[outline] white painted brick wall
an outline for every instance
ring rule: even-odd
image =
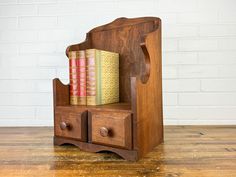
[[[162,18],[163,44],[163,82],[164,118],[165,124],[236,124],[236,0],[230,0],[135,0],[87,0],[0,0],[0,126],[20,126],[53,125],[52,92],[52,78],[59,77],[64,83],[68,83],[68,60],[65,54],[65,50],[68,45],[81,42],[85,39],[85,33],[93,27],[107,23],[121,16],[131,17],[146,16],[156,16]]]

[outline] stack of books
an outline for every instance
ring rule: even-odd
[[[86,49],[88,50],[72,51],[69,52],[69,62],[70,84],[70,105],[99,105],[112,103],[119,102],[119,54],[113,52],[95,49]]]

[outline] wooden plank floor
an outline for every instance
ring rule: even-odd
[[[36,177],[51,176],[59,177],[82,176],[93,176],[124,177],[138,176],[155,177],[155,176],[174,177],[236,177],[236,126],[167,126],[165,129],[165,142],[156,148],[144,158],[137,162],[131,162],[123,160],[114,154],[110,153],[94,153],[82,152],[77,148],[73,146],[53,146],[52,135],[53,137],[53,128],[0,128],[0,176],[3,177],[15,176],[19,177],[24,176]]]

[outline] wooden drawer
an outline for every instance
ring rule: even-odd
[[[59,109],[55,111],[55,119],[54,123],[55,131],[55,135],[58,136],[62,137],[69,138],[77,139],[83,141],[87,141],[87,111],[80,112],[76,111],[68,112]]]
[[[131,149],[132,147],[132,136],[131,115],[130,113],[116,112],[92,112],[89,117],[89,128],[90,126],[89,134],[89,138],[90,142],[100,144],[112,146],[117,147],[121,147],[127,149]]]

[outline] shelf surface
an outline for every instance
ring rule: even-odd
[[[79,105],[77,106],[73,105],[57,106],[56,107],[56,108],[63,109],[66,111],[67,110],[79,110],[77,111],[84,110],[91,110],[100,111],[98,110],[107,111],[113,111],[132,112],[131,108],[131,104],[129,103],[111,103],[113,104],[98,105],[94,106],[86,105]]]

